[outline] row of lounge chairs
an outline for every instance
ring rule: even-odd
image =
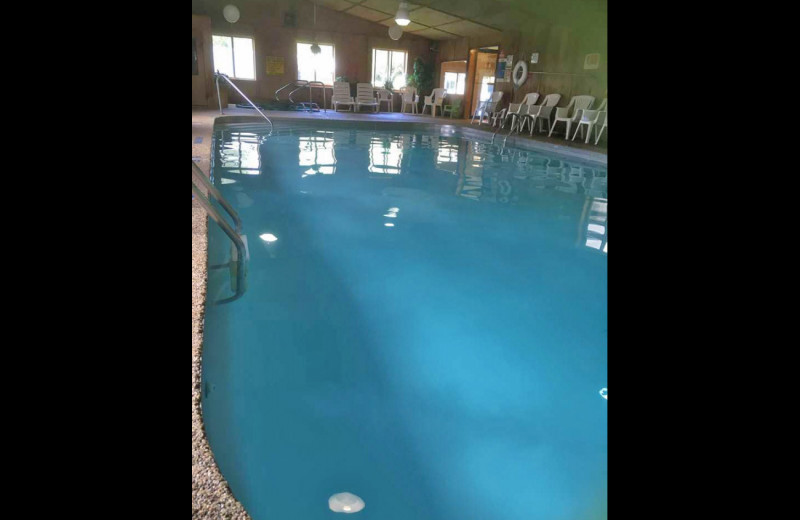
[[[595,101],[595,96],[585,95],[573,96],[566,107],[556,107],[561,99],[561,94],[553,93],[544,97],[541,104],[536,105],[540,97],[539,93],[527,93],[521,103],[510,103],[507,108],[499,109],[504,92],[492,92],[490,99],[482,102],[474,113],[471,122],[478,118],[478,125],[482,124],[485,119],[500,130],[510,123],[509,134],[513,132],[523,132],[527,126],[532,136],[538,122],[539,132],[547,132],[551,137],[559,122],[565,123],[565,139],[575,140],[579,132],[588,144],[593,130],[596,134],[595,141],[597,145],[607,126],[607,97],[597,108],[591,109]],[[358,83],[355,97],[350,96],[350,84],[345,82],[335,82],[331,101],[335,112],[342,105],[358,113],[363,106],[372,107],[376,113],[385,101],[388,105],[389,111],[393,111],[393,97],[390,91],[380,88],[376,98],[374,85],[368,83]],[[438,107],[440,115],[444,115],[444,100],[447,94],[446,89],[437,87],[430,96],[425,96],[421,114],[425,114],[425,109],[430,107],[430,113],[434,118]],[[414,88],[408,87],[402,90],[402,113],[410,105],[412,114],[418,114],[419,96]]]
[[[332,106],[336,112],[340,105],[358,113],[363,106],[372,107],[375,112],[379,111],[382,103],[387,103],[389,111],[393,112],[393,95],[391,91],[385,89],[375,89],[371,83],[357,83],[356,97],[350,96],[350,84],[345,82],[335,82],[331,99]],[[407,87],[401,90],[402,98],[401,112],[405,112],[409,106],[411,114],[424,113],[426,108],[430,107],[432,116],[436,117],[437,106],[441,115],[443,109],[442,104],[446,92],[444,88],[435,89],[431,95],[424,98],[424,103],[421,113],[418,106],[420,98],[414,87]]]
[[[504,128],[509,121],[511,125],[509,133],[524,131],[527,124],[531,136],[538,121],[540,132],[544,132],[545,123],[549,131],[548,136],[552,135],[558,123],[562,121],[566,125],[565,139],[569,139],[571,134],[573,142],[580,132],[586,143],[590,141],[592,130],[596,132],[595,144],[599,143],[600,138],[607,127],[607,98],[603,100],[596,109],[591,108],[597,98],[587,95],[573,96],[566,107],[557,107],[562,95],[556,93],[545,96],[541,105],[536,104],[540,96],[540,93],[528,93],[519,104],[512,103],[506,108],[498,109],[502,100],[503,92],[494,92],[490,99],[481,104],[474,114],[471,123],[478,116],[479,126],[485,117],[493,126],[499,126],[498,130]]]

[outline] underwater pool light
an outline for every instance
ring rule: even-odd
[[[344,492],[340,493],[336,493],[329,498],[329,507],[333,512],[348,513],[356,513],[364,509],[365,505],[364,501],[360,497],[348,492]]]
[[[265,233],[258,236],[267,243],[271,243],[276,241],[279,239],[273,234],[269,233]]]

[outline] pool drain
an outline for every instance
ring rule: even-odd
[[[360,511],[365,508],[365,503],[360,497],[348,492],[344,492],[340,493],[336,493],[329,498],[329,507],[332,511],[342,513],[355,513]]]

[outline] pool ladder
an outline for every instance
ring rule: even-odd
[[[516,119],[512,119],[511,127],[508,133],[503,140],[501,150],[501,155],[505,147],[506,142],[509,136],[514,132]],[[502,130],[502,127],[499,123],[497,129],[493,132],[490,144],[494,144],[494,141],[497,134]]]
[[[297,87],[289,93],[288,98],[292,104],[300,105],[304,109],[311,111],[315,110],[319,111],[320,109],[318,105],[312,101],[312,96],[313,88],[319,88],[322,90],[323,98],[323,110],[327,111],[326,104],[326,91],[324,83],[320,81],[316,81],[296,80],[297,81],[290,82],[284,85],[275,91],[275,100],[280,102],[279,93],[280,91],[292,86]],[[292,94],[303,88],[309,88],[309,102],[295,102],[292,98]]]
[[[224,114],[223,113],[219,88],[219,80],[223,79],[247,101],[270,125],[270,131],[267,137],[272,134],[273,129],[273,125],[271,121],[249,98],[232,82],[228,76],[222,73],[217,72],[213,73],[216,79],[216,88],[220,110],[220,114]]]
[[[225,233],[233,243],[231,254],[231,259],[230,263],[209,267],[214,268],[229,267],[231,278],[231,285],[235,294],[231,297],[219,300],[214,303],[218,304],[229,303],[241,297],[246,288],[247,261],[249,257],[246,236],[242,234],[242,223],[237,213],[223,197],[193,160],[192,163],[193,171],[192,191],[198,202]],[[214,197],[230,216],[234,223],[235,229],[228,223],[202,192],[194,180],[198,180],[205,187],[210,195]]]

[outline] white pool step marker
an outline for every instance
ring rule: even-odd
[[[608,391],[607,388],[602,388],[599,392],[599,393],[603,398],[607,400]]]
[[[348,492],[342,492],[332,495],[329,499],[329,507],[332,511],[340,513],[355,513],[360,511],[365,508],[365,503],[360,497]]]

